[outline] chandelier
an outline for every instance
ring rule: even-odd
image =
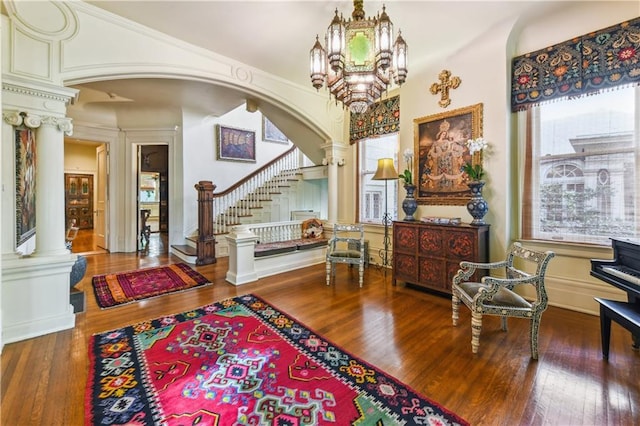
[[[337,101],[341,102],[354,113],[364,113],[371,104],[378,100],[392,80],[399,85],[405,82],[407,73],[407,45],[399,32],[394,44],[390,44],[393,37],[393,25],[383,6],[382,14],[372,18],[365,18],[362,0],[354,0],[354,9],[352,13],[352,19],[346,20],[336,12],[332,21],[328,28],[325,41],[328,50],[326,52],[316,35],[316,41],[310,52],[310,68],[312,85],[319,90],[324,84]]]

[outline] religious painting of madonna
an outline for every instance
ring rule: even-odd
[[[470,197],[471,193],[467,185],[468,177],[463,168],[464,163],[473,161],[466,143],[470,139],[474,139],[482,135],[482,103],[421,118],[414,119],[414,151],[416,155],[417,184],[416,199],[419,204],[434,205],[465,205]]]
[[[28,240],[35,232],[36,224],[36,202],[35,198],[36,192],[36,157],[35,134],[31,129],[25,128],[15,128],[16,180],[16,247],[18,247]]]

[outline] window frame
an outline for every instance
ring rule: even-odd
[[[546,104],[532,107],[517,114],[518,138],[522,154],[519,158],[520,173],[520,235],[524,240],[545,241],[570,244],[610,246],[610,237],[625,237],[638,238],[640,234],[640,200],[638,196],[640,185],[640,115],[640,88],[630,88],[633,92],[634,112],[632,130],[621,132],[608,131],[600,136],[602,145],[611,144],[607,149],[590,151],[583,149],[577,153],[553,155],[551,159],[543,153],[536,155],[536,144],[543,144],[539,140],[542,136],[541,108]],[[579,221],[583,225],[570,228],[571,213],[564,203],[571,197],[565,197],[561,213],[564,218],[555,232],[543,231],[542,216],[551,214],[542,210],[542,187],[551,180],[547,174],[561,165],[577,167],[583,176],[564,176],[556,182],[566,188],[569,185],[582,185],[582,193],[578,192],[571,207],[579,213],[581,202],[583,215]],[[629,152],[633,153],[633,160],[629,161],[636,176],[629,177],[626,171],[617,180],[623,184],[623,190],[615,187],[611,176],[617,172],[607,165],[599,167],[588,166],[589,161],[593,162],[600,155],[606,155],[607,161],[613,163],[617,156],[628,159]],[[621,226],[608,234],[602,231],[604,223],[609,220]],[[622,203],[615,207],[613,199],[616,189],[622,193],[617,201]],[[593,212],[597,212],[597,225],[589,224],[588,213],[594,219]],[[601,182],[603,173],[607,176],[606,182]],[[594,236],[593,231],[599,228],[600,232]],[[582,160],[582,167],[575,165]],[[630,206],[629,197],[634,200]],[[571,191],[564,191],[568,196]]]
[[[383,218],[385,211],[385,186],[387,194],[386,206],[392,221],[398,220],[398,202],[399,198],[398,189],[398,180],[376,181],[375,187],[379,187],[379,191],[369,192],[371,194],[376,193],[380,193],[380,218],[365,218],[364,213],[365,199],[367,195],[363,181],[366,175],[374,176],[376,169],[371,170],[363,168],[363,154],[366,154],[367,142],[395,138],[394,145],[395,145],[393,154],[376,157],[374,159],[389,157],[391,156],[394,160],[394,166],[398,171],[398,160],[400,139],[399,132],[395,132],[376,137],[364,138],[358,141],[356,149],[357,167],[356,185],[357,189],[356,220],[359,223],[383,226]]]

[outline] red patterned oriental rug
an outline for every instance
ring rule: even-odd
[[[369,425],[468,425],[465,420],[416,392],[392,377],[348,353],[282,311],[253,295],[245,295],[215,303],[187,312],[155,319],[92,336],[89,344],[90,368],[86,396],[85,425],[133,424],[138,425]]]
[[[94,276],[92,282],[98,305],[102,308],[107,308],[157,296],[211,284],[207,278],[183,263],[179,263],[166,266],[147,268],[121,273]]]

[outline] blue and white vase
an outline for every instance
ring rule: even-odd
[[[471,190],[472,195],[470,200],[467,203],[467,210],[473,218],[471,225],[483,225],[486,223],[483,219],[489,210],[488,205],[482,194],[482,190],[485,183],[484,181],[472,181],[468,182],[468,186]]]
[[[404,187],[406,191],[406,197],[402,203],[402,208],[406,216],[405,215],[404,221],[415,221],[414,213],[416,212],[417,208],[417,202],[414,196],[414,192],[417,186],[409,184],[405,184]]]

